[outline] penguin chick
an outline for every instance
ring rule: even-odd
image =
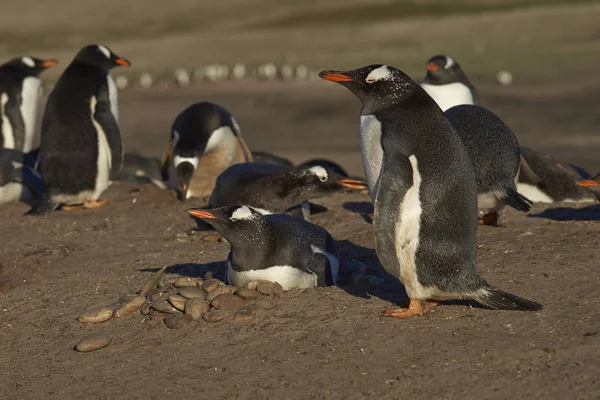
[[[594,202],[596,199],[592,192],[583,187],[577,185],[586,176],[581,176],[579,172],[571,167],[562,163],[550,155],[540,153],[525,147],[520,148],[522,158],[521,165],[521,169],[518,180],[517,190],[526,196],[534,202],[546,203],[561,202]]]
[[[45,60],[28,56],[23,56],[11,60],[0,66],[0,147],[17,149],[27,152],[32,150],[34,140],[41,83],[39,77],[40,73],[46,69],[57,65],[57,60]]]
[[[475,105],[479,104],[478,96],[474,87],[468,79],[457,62],[448,56],[442,55],[436,55],[427,62],[427,73],[420,85],[435,101],[443,112],[456,105],[467,104]]]
[[[299,218],[283,214],[263,215],[247,206],[236,205],[206,210],[200,209],[189,209],[189,214],[194,218],[200,219],[213,226],[230,243],[230,250],[227,259],[227,283],[243,287],[248,281],[263,280],[279,283],[284,290],[313,288],[317,286],[336,285],[339,266],[338,256],[331,235],[324,229]]]
[[[34,169],[32,161],[32,154],[25,154],[19,151],[12,149],[0,149],[0,206],[7,203],[22,201],[23,202],[31,205],[42,199],[44,192],[44,187],[41,177]]]
[[[503,121],[493,113],[482,107],[471,105],[459,105],[449,109],[443,113],[454,128],[466,148],[474,170],[477,187],[479,218],[479,224],[496,225],[498,218],[498,213],[508,205],[520,211],[526,212],[530,210],[532,202],[517,191],[516,184],[518,179],[520,164],[520,150],[518,141],[515,135]]]
[[[232,164],[252,161],[252,155],[241,136],[241,129],[229,111],[219,105],[208,102],[200,102],[190,106],[177,116],[173,124],[167,150],[162,165],[162,179],[167,182],[167,187],[177,191],[178,198],[183,201],[191,197],[208,197],[215,186],[215,181],[220,173]]]
[[[117,180],[134,182],[142,184],[151,183],[162,189],[166,189],[166,187],[162,181],[161,170],[161,160],[157,158],[148,158],[136,154],[124,153],[124,159],[123,166]]]
[[[319,198],[344,189],[344,188],[361,190],[366,188],[365,181],[345,178],[320,166],[303,166],[290,168],[264,163],[241,163],[232,166],[221,173],[217,179],[215,187],[209,201],[211,207],[231,206],[238,204],[247,205],[264,214],[282,213],[297,205],[312,199]]]
[[[42,122],[40,154],[41,171],[46,191],[44,200],[39,206],[32,209],[28,214],[37,215],[49,213],[62,205],[63,211],[82,208],[96,208],[107,204],[106,200],[98,200],[102,193],[109,187],[110,181],[116,179],[122,167],[123,157],[123,145],[118,123],[117,88],[110,74],[111,69],[118,66],[129,66],[130,62],[118,56],[106,47],[94,44],[82,48],[62,74],[48,98]]]
[[[361,120],[361,146],[365,170],[374,203],[374,224],[376,252],[383,268],[402,282],[410,299],[409,308],[387,310],[383,316],[405,318],[422,314],[442,300],[455,299],[472,299],[493,309],[540,310],[541,305],[491,287],[476,271],[477,245],[477,202],[475,177],[466,149],[455,130],[431,97],[404,73],[396,68],[379,64],[348,71],[323,71],[318,74],[321,78],[341,84],[357,96],[362,101]]]

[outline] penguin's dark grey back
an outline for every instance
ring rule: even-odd
[[[517,138],[507,125],[498,117],[487,109],[473,105],[460,105],[448,109],[444,114],[452,125],[465,146],[474,169],[478,192],[483,193],[503,189],[495,186],[499,183],[514,181],[516,175],[519,169],[520,152]]]

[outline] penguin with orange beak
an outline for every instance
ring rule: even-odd
[[[455,106],[465,104],[478,105],[479,103],[477,92],[457,62],[449,56],[441,55],[436,55],[427,62],[427,73],[420,85],[435,101],[443,111]]]
[[[23,56],[11,60],[0,66],[0,147],[20,150],[26,153],[33,149],[41,82],[39,75],[45,70],[56,65],[57,61],[52,59],[46,60],[28,56]]]
[[[592,178],[583,180],[578,183],[578,186],[583,187],[589,189],[597,198],[599,202],[600,200],[600,174],[598,174]]]

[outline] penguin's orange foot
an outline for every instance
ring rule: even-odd
[[[478,224],[481,225],[494,225],[494,226],[498,224],[498,213],[496,212],[491,212],[486,214],[480,219],[478,219]]]
[[[109,201],[107,200],[96,200],[94,201],[85,201],[83,204],[83,208],[88,209],[100,208],[101,207],[107,204],[108,204]]]
[[[388,309],[383,312],[383,317],[408,318],[420,315],[429,311],[429,310],[440,303],[437,302],[411,299],[408,308]]]
[[[63,211],[67,211],[80,210],[85,208],[83,204],[79,204],[75,205],[63,205],[60,209]]]

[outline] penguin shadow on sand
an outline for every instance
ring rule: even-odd
[[[347,210],[360,215],[367,224],[373,224],[373,218],[374,208],[371,202],[346,202],[341,206]]]
[[[536,214],[529,214],[528,217],[533,218],[541,218],[559,221],[600,221],[600,204],[594,204],[592,205],[581,208],[558,207],[547,209],[540,213]]]

